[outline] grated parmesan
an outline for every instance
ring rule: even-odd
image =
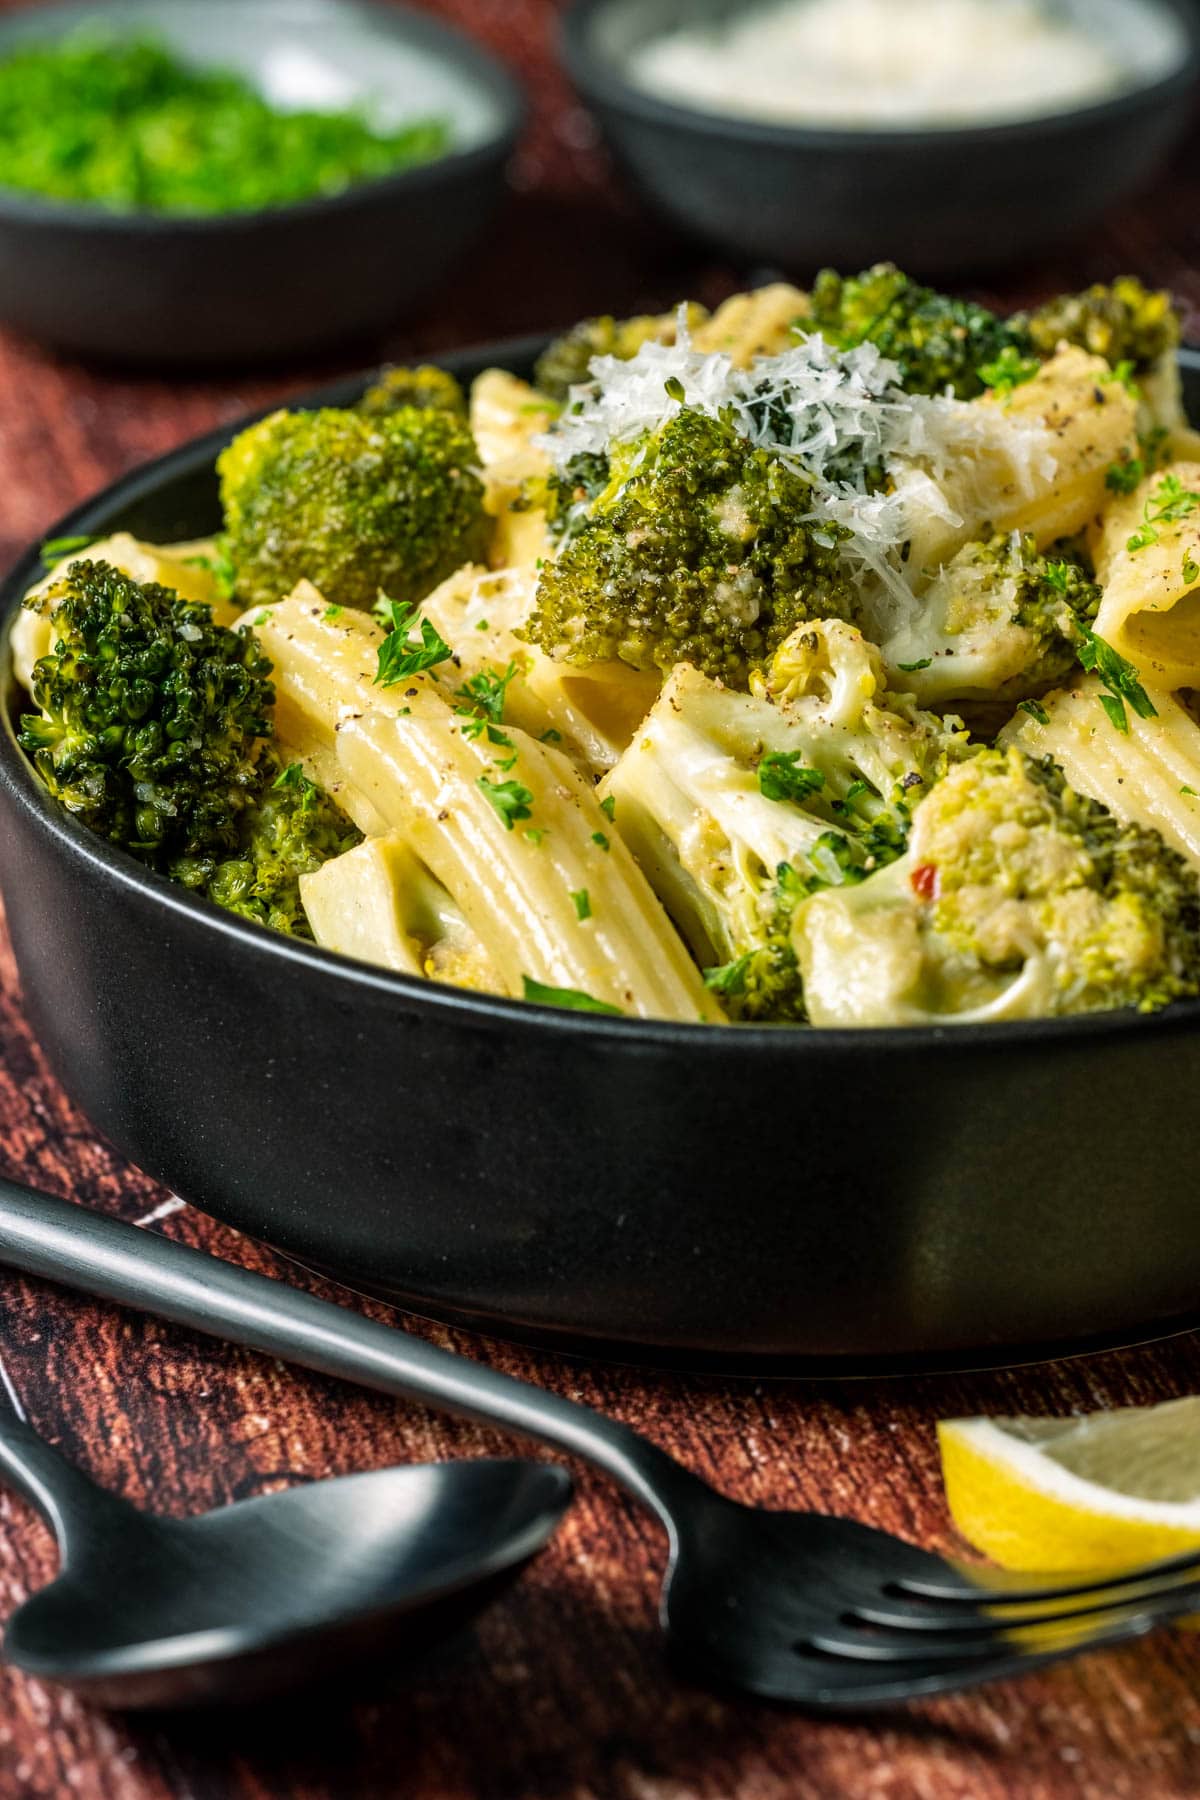
[[[840,128],[920,129],[1038,117],[1076,108],[1155,79],[1180,64],[1186,49],[1180,24],[1165,9],[1143,0],[1086,0],[1048,5],[1036,0],[780,0],[736,11],[723,21],[688,23],[643,43],[628,62],[627,72],[636,85],[665,99],[717,113],[791,124]]]
[[[812,521],[835,525],[848,535],[840,553],[865,595],[872,590],[889,618],[912,607],[913,593],[903,568],[903,553],[918,520],[936,516],[955,529],[963,523],[938,484],[953,472],[989,463],[989,453],[1003,453],[1011,480],[1030,496],[1056,472],[1052,433],[1035,421],[1014,419],[997,405],[905,393],[898,384],[899,369],[870,342],[840,351],[814,333],[779,355],[758,358],[738,370],[727,356],[694,351],[682,314],[675,344],[645,343],[629,361],[606,356],[592,360],[591,383],[572,389],[567,406],[551,431],[538,440],[560,474],[573,457],[627,444],[656,431],[684,407],[729,419],[746,438],[812,481]],[[882,466],[891,491],[869,491],[867,469]],[[626,481],[638,471],[637,457],[623,471]]]

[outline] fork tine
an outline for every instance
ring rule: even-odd
[[[1171,1575],[1200,1572],[1200,1548],[1124,1569],[1062,1572],[1012,1572],[943,1559],[947,1577],[903,1575],[889,1585],[889,1597],[942,1602],[948,1605],[1017,1605],[1034,1601],[1049,1601],[1112,1591]]]
[[[1027,1674],[1084,1653],[1101,1650],[1138,1638],[1168,1622],[1171,1615],[1136,1613],[1121,1623],[1090,1634],[1073,1644],[1033,1653],[1009,1648],[991,1657],[954,1664],[917,1659],[889,1666],[803,1651],[796,1657],[794,1678],[789,1688],[782,1679],[772,1685],[768,1697],[805,1705],[815,1710],[841,1711],[892,1705]]]
[[[1193,1592],[1200,1610],[1200,1572],[1190,1580],[1149,1583],[1126,1588],[1085,1590],[1057,1601],[1029,1601],[1019,1610],[1011,1604],[998,1608],[984,1597],[978,1606],[949,1608],[935,1604],[900,1606],[893,1603],[854,1602],[848,1612],[858,1621],[869,1626],[910,1634],[917,1639],[936,1632],[966,1637],[1006,1631],[1019,1625],[1046,1624],[1087,1616],[1177,1593]]]
[[[1130,1604],[1010,1623],[997,1622],[970,1635],[962,1630],[920,1632],[884,1630],[861,1623],[849,1614],[837,1625],[809,1630],[803,1642],[826,1654],[867,1662],[900,1664],[917,1660],[966,1664],[994,1659],[998,1653],[1015,1651],[1023,1655],[1062,1654],[1105,1637],[1116,1628],[1130,1628],[1140,1620],[1148,1630],[1152,1624],[1195,1611],[1200,1601],[1200,1582],[1160,1590],[1156,1595]]]

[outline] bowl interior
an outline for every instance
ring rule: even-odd
[[[1091,36],[1109,46],[1126,76],[1121,86],[1099,104],[1151,86],[1178,74],[1193,57],[1200,33],[1193,0],[1053,0],[1052,12],[1080,26]],[[682,98],[642,87],[631,76],[629,64],[640,48],[653,39],[684,26],[717,28],[745,14],[744,0],[593,0],[584,2],[578,22],[577,44],[603,71],[606,77],[673,108],[688,110]],[[709,114],[706,109],[704,117],[719,116],[731,123],[758,118],[748,113]],[[838,130],[836,122],[822,119],[820,130]],[[897,126],[896,135],[915,136],[911,127]],[[1030,122],[1023,118],[996,122],[1010,124]],[[789,129],[781,120],[770,120],[779,129]],[[888,131],[886,123],[870,130]]]
[[[87,27],[115,37],[151,35],[190,63],[242,73],[279,109],[364,110],[375,125],[386,129],[416,117],[437,115],[449,121],[455,151],[469,151],[496,140],[511,123],[504,86],[481,53],[432,19],[397,6],[377,6],[354,0],[107,0],[102,12],[88,2],[36,8],[0,17],[0,57],[24,43],[50,41]]]

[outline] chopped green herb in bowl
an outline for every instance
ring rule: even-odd
[[[434,160],[453,149],[452,127],[440,116],[417,118],[391,128],[374,123],[362,107],[335,111],[275,108],[243,75],[189,64],[149,37],[116,38],[90,31],[17,49],[0,61],[0,188],[121,212],[205,215],[254,212],[336,194],[354,185]]]

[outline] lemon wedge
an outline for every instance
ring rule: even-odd
[[[972,1418],[941,1421],[937,1427],[946,1494],[952,1518],[966,1540],[1004,1567],[1019,1571],[1118,1568],[1200,1546],[1200,1395],[1145,1408],[1127,1408],[1068,1418]]]

